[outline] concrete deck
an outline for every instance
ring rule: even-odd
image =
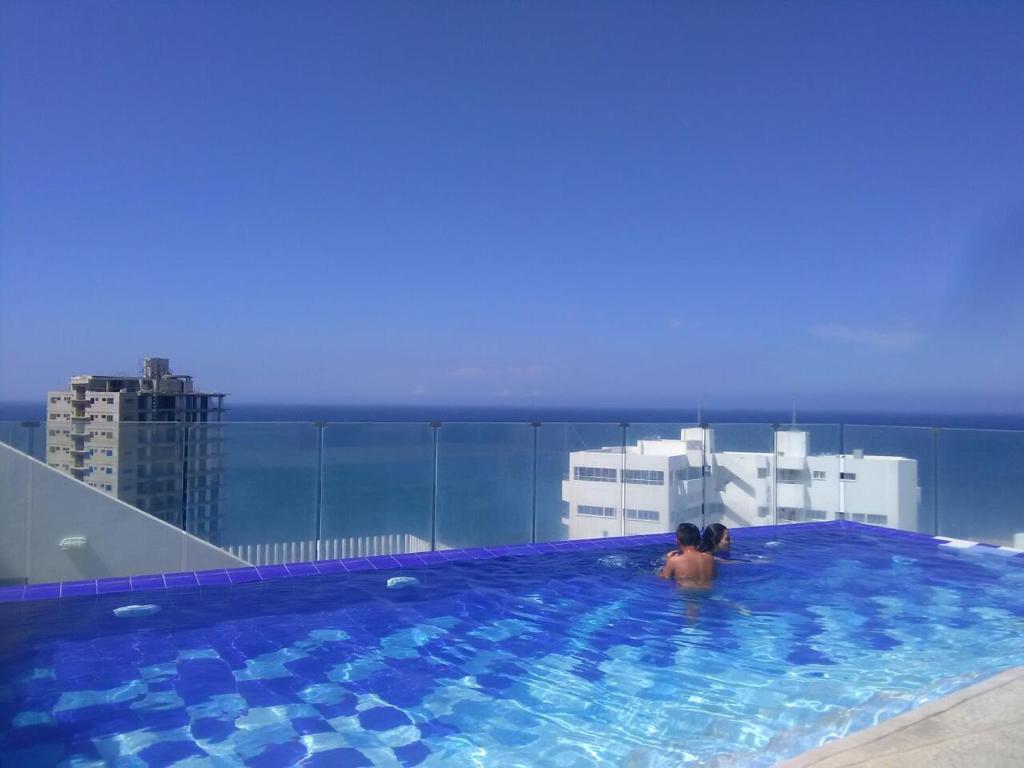
[[[938,768],[972,766],[995,768],[1024,765],[1024,667],[1016,667],[987,680],[891,719],[874,727],[810,751],[781,764],[785,768],[846,768],[850,766],[916,768]]]

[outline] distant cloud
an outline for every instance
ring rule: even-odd
[[[495,396],[500,397],[508,397],[514,394],[512,390],[508,389],[504,389],[494,393]]]
[[[537,364],[530,364],[523,366],[509,366],[507,370],[509,374],[520,376],[521,375],[535,375],[541,373],[545,370],[544,366]]]
[[[667,323],[667,327],[671,329],[677,329],[683,326],[682,321],[678,318],[670,318]]]
[[[413,396],[423,396],[426,392],[426,387],[422,384],[417,384],[410,393]]]
[[[813,335],[820,338],[833,339],[859,344],[863,344],[883,349],[901,349],[910,347],[925,339],[926,335],[920,332],[909,330],[884,330],[864,328],[856,328],[841,324],[825,324],[812,326],[808,331]]]
[[[471,366],[465,366],[448,371],[446,375],[456,378],[476,378],[482,376],[485,372],[483,368]]]

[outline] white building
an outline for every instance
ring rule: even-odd
[[[177,526],[187,523],[188,530],[216,543],[218,537],[221,476],[220,436],[216,428],[205,425],[220,423],[225,394],[195,391],[191,376],[172,374],[166,358],[145,358],[141,376],[111,375],[79,375],[71,378],[68,390],[47,393],[47,464],[91,486]],[[187,423],[187,428],[170,422]]]
[[[715,452],[713,430],[697,427],[682,429],[680,439],[640,440],[637,445],[571,452],[568,478],[563,481],[563,500],[569,504],[568,530],[571,539],[674,531],[680,521],[699,525],[720,522],[733,527],[793,522],[843,519],[915,531],[920,498],[916,461],[900,457],[863,455],[861,451],[840,455],[809,455],[808,433],[791,429],[775,432],[776,452]]]

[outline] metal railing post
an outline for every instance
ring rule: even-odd
[[[626,495],[625,473],[626,467],[626,449],[627,431],[630,425],[628,422],[619,422],[622,429],[621,448],[620,477],[619,476],[620,489],[620,511],[621,515],[620,530],[620,536],[626,536],[626,509],[625,505],[626,501],[625,495]]]
[[[937,427],[932,427],[933,466],[933,535],[940,535],[940,526],[939,487],[939,440],[941,428]]]
[[[778,527],[778,504],[777,500],[778,478],[778,442],[777,437],[780,426],[778,423],[772,423],[773,436],[773,452],[772,463],[773,461],[772,508],[773,526]],[[773,535],[778,535],[776,531]]]
[[[538,441],[539,429],[542,425],[542,422],[534,421],[529,423],[533,433],[532,462],[532,497],[531,504],[532,516],[531,543],[536,543],[537,539],[537,478],[538,456]]]
[[[323,480],[324,470],[324,432],[327,425],[327,421],[317,421],[313,424],[317,431],[317,444],[318,452],[316,498],[316,540],[315,547],[316,553],[315,560],[321,560],[323,556],[322,550],[323,528],[323,494],[324,484]]]
[[[701,487],[702,491],[701,510],[701,529],[703,530],[706,526],[706,502],[707,464],[707,442],[709,430],[709,424],[703,423],[699,425],[702,430],[702,446]]]
[[[438,460],[439,430],[442,425],[440,421],[434,421],[429,424],[432,430],[433,436],[433,474],[432,485],[431,508],[430,545],[430,551],[436,551],[437,513],[438,467]]]

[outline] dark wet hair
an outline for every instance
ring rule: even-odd
[[[701,552],[713,553],[727,531],[727,527],[719,523],[712,523],[705,527],[702,535],[700,544],[698,548]]]
[[[699,546],[701,540],[700,535],[700,529],[695,525],[691,523],[680,523],[676,530],[676,535],[677,541],[680,547],[692,546],[695,547]]]

